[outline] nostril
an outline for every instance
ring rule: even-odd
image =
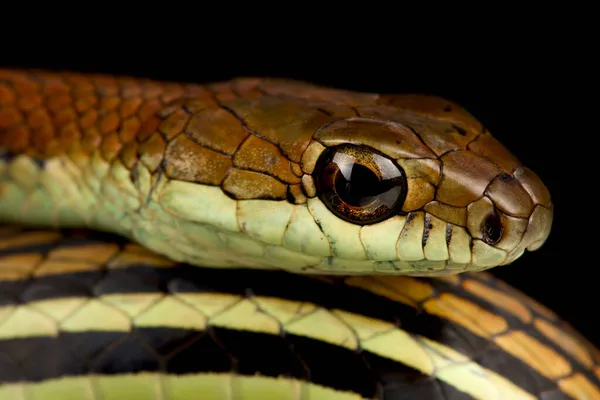
[[[497,178],[503,182],[510,182],[514,180],[515,178],[512,176],[506,173],[501,173]]]
[[[482,228],[482,237],[485,243],[490,245],[494,245],[498,243],[502,237],[503,231],[503,226],[498,215],[494,213],[490,215],[484,220]]]

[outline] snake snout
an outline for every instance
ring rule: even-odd
[[[541,205],[537,205],[534,210],[528,221],[526,229],[519,244],[510,252],[507,259],[504,264],[510,263],[518,258],[523,254],[525,250],[532,251],[538,250],[545,242],[550,234],[553,217],[553,206],[551,205],[548,207]]]
[[[520,167],[515,170],[512,175],[516,183],[528,193],[528,202],[532,205],[531,210],[526,219],[526,224],[522,230],[521,237],[518,243],[510,253],[505,263],[506,264],[513,261],[523,254],[525,250],[534,251],[540,248],[546,241],[550,233],[552,225],[554,208],[547,188],[536,174],[529,169],[524,167]]]
[[[532,228],[530,232],[532,232],[529,236],[528,241],[524,238],[526,248],[530,251],[534,251],[540,248],[545,242],[549,235],[551,228],[553,217],[553,207],[547,208],[539,205],[531,216],[529,224]]]

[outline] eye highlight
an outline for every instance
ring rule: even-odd
[[[404,171],[396,162],[370,147],[350,144],[342,144],[325,149],[317,161],[313,175],[318,196],[332,213],[349,222],[362,225],[372,224],[383,220],[393,215],[400,213],[407,193],[407,183]]]

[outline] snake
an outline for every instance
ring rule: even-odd
[[[135,399],[387,399],[600,399],[600,351],[554,312],[489,273],[489,269],[527,260],[525,253],[542,249],[551,231],[554,209],[548,188],[536,173],[518,160],[475,116],[453,101],[425,94],[382,94],[345,90],[284,78],[243,77],[211,83],[164,81],[134,76],[32,69],[1,69],[0,74],[0,400]]]

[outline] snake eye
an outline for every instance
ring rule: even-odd
[[[362,225],[376,223],[390,216],[400,213],[407,193],[407,184],[404,172],[396,162],[369,147],[349,144],[343,144],[327,148],[321,155],[317,161],[313,175],[318,196],[333,213],[346,221]]]
[[[482,228],[482,238],[486,244],[493,245],[499,242],[502,237],[503,233],[503,227],[499,217],[495,214],[492,214],[485,219]]]

